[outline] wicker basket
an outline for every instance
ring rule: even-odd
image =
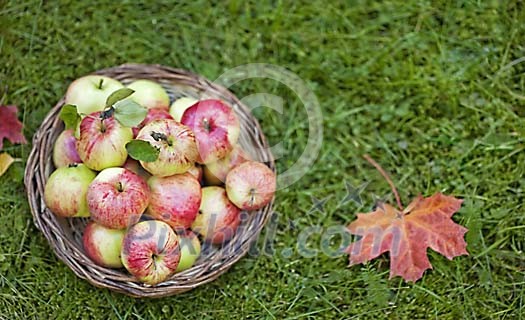
[[[106,288],[135,297],[160,297],[173,295],[187,291],[216,279],[247,253],[250,247],[255,241],[272,212],[273,201],[261,210],[244,215],[244,219],[233,239],[220,248],[204,246],[201,256],[197,262],[191,269],[173,275],[166,281],[154,286],[148,286],[139,282],[123,269],[116,270],[104,268],[93,263],[85,254],[82,247],[82,233],[88,220],[79,218],[69,219],[59,218],[47,209],[43,201],[44,186],[54,167],[52,163],[52,151],[54,142],[64,127],[62,121],[57,117],[64,102],[62,98],[47,116],[33,138],[33,148],[28,160],[25,175],[25,183],[35,225],[44,235],[58,257],[79,277],[98,287]],[[117,79],[126,84],[136,79],[149,79],[160,83],[168,92],[172,100],[180,96],[189,96],[199,98],[217,98],[226,101],[235,109],[241,124],[241,133],[239,141],[244,150],[257,159],[264,162],[275,171],[273,158],[268,148],[266,140],[257,121],[246,107],[228,90],[190,72],[158,65],[127,64],[98,71],[94,74],[104,75]]]

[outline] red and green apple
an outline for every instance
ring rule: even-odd
[[[100,171],[106,168],[123,166],[128,156],[126,148],[126,144],[133,139],[132,129],[121,124],[112,116],[106,117],[103,112],[96,112],[85,117],[80,123],[80,135],[76,146],[80,158],[85,165],[94,170]]]
[[[200,101],[186,109],[180,122],[189,127],[194,132],[197,144],[199,155],[197,162],[203,164],[208,164],[224,157],[232,150],[238,139],[240,131],[240,124],[234,110],[223,102],[219,100],[208,99]]]
[[[64,167],[70,164],[82,162],[77,151],[76,144],[76,139],[73,130],[69,129],[63,131],[57,138],[54,145],[53,152],[53,162],[56,168]]]
[[[166,177],[161,177],[153,176],[148,180],[148,184],[151,191],[150,196],[150,203],[147,210],[148,215],[155,219],[163,221],[167,223],[176,230],[190,228],[196,217],[201,203],[201,187],[199,182],[195,177],[188,173],[178,174]]]
[[[122,263],[129,272],[140,281],[149,285],[154,285],[164,281],[172,274],[176,271],[181,257],[181,252],[179,244],[179,238],[169,225],[163,222],[154,220],[150,220],[141,222],[131,227],[125,235],[121,252]]]
[[[89,217],[90,215],[86,196],[89,186],[96,177],[96,173],[83,164],[73,164],[59,168],[51,174],[46,183],[44,191],[44,200],[47,207],[55,214],[62,217]]]
[[[276,188],[276,175],[269,167],[259,162],[251,161],[247,161],[233,168],[228,174],[226,178],[226,189],[228,197],[237,207],[248,211],[260,209],[270,202],[273,198]]]
[[[87,194],[87,200],[92,219],[96,222],[108,228],[117,229],[123,229],[137,223],[149,204],[150,192],[146,183],[141,177],[129,170],[122,168],[107,168],[100,172],[89,186]]]
[[[184,173],[192,167],[198,157],[198,152],[194,134],[189,127],[185,126],[174,120],[165,119],[161,120],[156,120],[145,125],[137,135],[136,139],[146,141],[159,150],[158,158],[152,162],[141,161],[141,166],[153,175],[162,177],[177,174]]]
[[[121,260],[121,250],[124,237],[126,230],[124,229],[110,229],[91,221],[86,227],[83,234],[83,246],[86,253],[95,263],[101,266],[111,268],[119,268],[123,267]]]
[[[210,186],[202,188],[202,198],[200,207],[196,218],[192,225],[192,230],[200,234],[205,240],[214,244],[222,244],[233,237],[240,223],[240,209],[230,202],[227,196],[224,188],[215,186]]]

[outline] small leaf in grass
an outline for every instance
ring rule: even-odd
[[[131,100],[122,100],[115,103],[114,108],[114,118],[118,121],[123,125],[127,127],[135,127],[139,125],[145,118],[147,114],[147,109],[139,104]]]
[[[15,160],[15,159],[11,157],[8,153],[0,153],[0,176],[2,176],[7,170]]]
[[[152,162],[157,160],[160,150],[150,144],[149,142],[141,140],[133,140],[126,144],[126,149],[130,157],[136,160],[147,162]]]
[[[128,97],[135,92],[133,90],[129,88],[123,88],[113,92],[113,93],[109,95],[106,101],[106,107],[108,107],[112,106],[119,101],[120,101]]]
[[[65,123],[66,129],[69,129],[76,130],[77,126],[81,119],[81,118],[77,111],[77,107],[75,105],[67,104],[62,107],[62,108],[59,115],[59,118]]]

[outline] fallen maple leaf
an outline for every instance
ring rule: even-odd
[[[19,143],[28,143],[22,133],[23,124],[18,120],[17,115],[18,110],[16,106],[0,106],[0,151],[3,147],[3,141],[6,137],[12,144]],[[4,174],[14,161],[21,161],[12,158],[9,154],[5,153],[0,153],[0,177]]]
[[[9,154],[5,153],[0,153],[0,176],[2,176],[7,170],[15,160],[15,159],[10,156]]]
[[[403,211],[397,191],[390,179],[378,164],[367,156],[365,156],[383,175],[392,187],[400,208],[399,210],[390,205],[380,203],[374,212],[357,214],[357,219],[348,226],[349,233],[362,237],[355,242],[351,243],[346,252],[350,254],[350,266],[371,260],[388,251],[390,255],[390,277],[400,276],[407,281],[415,281],[421,278],[425,270],[432,268],[427,256],[427,248],[433,249],[446,257],[450,260],[458,255],[468,255],[464,235],[468,230],[454,222],[451,217],[460,208],[462,200],[439,193],[427,198],[419,196]]]
[[[22,129],[23,127],[22,123],[18,120],[17,115],[18,110],[16,106],[0,106],[0,151],[3,146],[3,139],[6,138],[13,144],[18,143],[28,143],[22,133]]]

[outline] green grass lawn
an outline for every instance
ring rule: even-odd
[[[181,295],[157,300],[138,300],[97,288],[76,277],[53,253],[42,234],[34,227],[23,185],[23,162],[15,164],[0,180],[0,318],[78,319],[85,318],[136,319],[282,318],[395,318],[475,319],[494,318],[520,319],[525,316],[525,211],[525,142],[525,8],[522,2],[512,1],[351,1],[347,4],[324,1],[277,1],[231,2],[223,6],[210,6],[204,1],[190,1],[186,4],[144,5],[112,1],[98,4],[0,0],[0,96],[5,104],[18,104],[28,140],[32,136],[50,108],[57,102],[73,79],[95,70],[128,62],[155,63],[192,70],[213,80],[233,67],[256,62],[270,63],[287,68],[305,81],[318,98],[323,112],[324,142],[315,163],[298,182],[276,194],[277,231],[273,243],[275,254],[244,258],[216,281]],[[463,207],[453,220],[469,228],[466,238],[470,255],[449,260],[429,250],[432,267],[417,283],[407,283],[398,278],[388,279],[388,255],[367,264],[348,268],[347,256],[301,256],[296,246],[302,231],[317,224],[326,231],[331,226],[346,225],[355,218],[355,213],[370,211],[377,197],[395,201],[385,180],[362,157],[366,152],[390,172],[406,205],[417,194],[430,195],[438,191],[465,199]],[[254,111],[272,145],[281,142],[285,154],[276,161],[280,172],[285,171],[299,158],[307,143],[308,125],[304,107],[289,89],[275,81],[251,79],[230,88],[240,97],[262,92],[284,97],[284,116],[265,107]],[[368,181],[360,206],[353,202],[338,205],[346,194],[344,180],[355,186]],[[4,150],[25,160],[32,145],[5,145]],[[312,210],[312,195],[319,199],[327,197],[323,212]],[[309,249],[321,249],[321,234],[314,234],[307,242]]]

